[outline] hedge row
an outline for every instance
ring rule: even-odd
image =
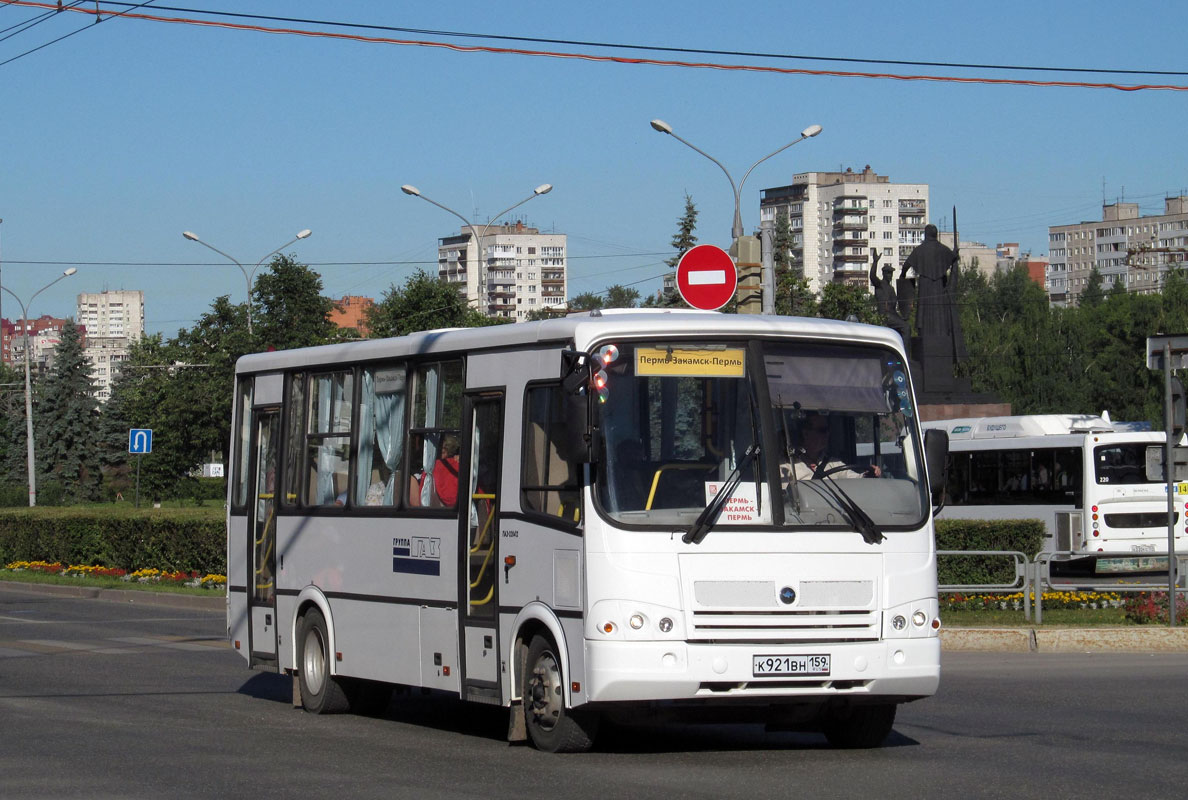
[[[1003,551],[1019,551],[1030,557],[1041,550],[1046,527],[1041,520],[972,520],[948,519],[936,521],[936,550],[973,551],[980,550]],[[1004,556],[938,556],[938,584],[947,585],[1003,584],[1012,583],[1015,575],[1014,561]]]
[[[221,515],[198,509],[163,509],[27,508],[22,510],[0,510],[0,566],[18,560],[42,560],[67,564],[111,566],[133,571],[144,568],[187,571],[196,571],[202,574],[226,574],[226,526]]]

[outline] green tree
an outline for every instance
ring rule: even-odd
[[[830,282],[823,286],[818,310],[819,315],[824,318],[843,320],[856,317],[858,321],[873,324],[882,324],[872,297],[863,286],[837,282]]]
[[[615,284],[606,290],[606,303],[604,307],[611,308],[633,308],[637,307],[639,299],[639,292],[634,289]]]
[[[1085,289],[1081,293],[1079,299],[1079,305],[1085,307],[1091,307],[1099,305],[1104,300],[1103,277],[1095,265],[1091,270]]]
[[[51,476],[61,482],[66,499],[76,502],[97,499],[101,480],[98,400],[94,397],[91,376],[91,365],[84,355],[80,332],[72,320],[63,326],[60,342],[55,349],[52,369],[41,385],[35,416],[35,437],[38,474]]]
[[[260,349],[274,348],[278,350],[320,345],[337,340],[338,328],[328,317],[334,308],[334,301],[321,295],[323,285],[321,276],[306,265],[298,263],[290,256],[278,255],[273,258],[267,271],[257,276],[253,290],[253,327]]]
[[[696,245],[697,239],[695,234],[698,211],[690,195],[685,193],[685,207],[684,212],[678,220],[678,228],[671,240],[671,245],[677,253],[665,262],[672,269],[676,268],[682,256]]]
[[[602,308],[604,303],[604,299],[601,295],[590,292],[585,292],[572,298],[569,303],[570,310],[579,312],[592,310]]]
[[[372,338],[379,338],[404,335],[418,331],[452,327],[474,327],[510,321],[488,318],[470,308],[455,286],[440,278],[419,269],[401,286],[392,285],[384,294],[383,298],[368,310],[367,319]]]

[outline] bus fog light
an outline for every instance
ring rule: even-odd
[[[659,630],[663,633],[669,633],[673,628],[673,621],[667,617],[659,619],[658,626]]]
[[[893,662],[897,665],[901,665],[905,663],[906,659],[905,653],[901,650],[896,650],[893,654],[892,658]]]
[[[912,622],[916,627],[920,627],[924,626],[927,620],[926,614],[923,611],[919,610],[912,615]]]
[[[896,615],[892,618],[891,623],[892,627],[896,630],[903,630],[907,624],[906,618],[902,615]]]
[[[642,628],[644,624],[644,620],[643,616],[637,613],[632,615],[629,619],[629,624],[632,629],[638,630]]]

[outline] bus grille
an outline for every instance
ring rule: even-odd
[[[739,611],[698,609],[693,611],[690,641],[703,642],[719,641],[777,643],[830,643],[875,641],[879,639],[879,612],[866,609]]]
[[[879,639],[880,616],[874,608],[874,582],[867,580],[805,580],[796,582],[797,597],[794,608],[777,602],[778,592],[774,581],[695,581],[693,586],[695,603],[691,618],[691,641],[735,641],[815,643],[870,641]]]

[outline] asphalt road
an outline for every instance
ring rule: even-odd
[[[0,798],[115,797],[262,797],[719,798],[929,797],[1078,798],[1093,797],[1182,798],[1188,790],[1188,654],[1073,654],[945,653],[942,686],[938,696],[902,708],[889,745],[873,751],[834,751],[815,733],[766,733],[760,726],[657,726],[620,729],[593,754],[551,756],[505,742],[506,712],[436,697],[398,696],[381,718],[312,716],[290,706],[290,683],[279,676],[253,672],[225,645],[221,614],[83,599],[67,599],[0,588]]]

